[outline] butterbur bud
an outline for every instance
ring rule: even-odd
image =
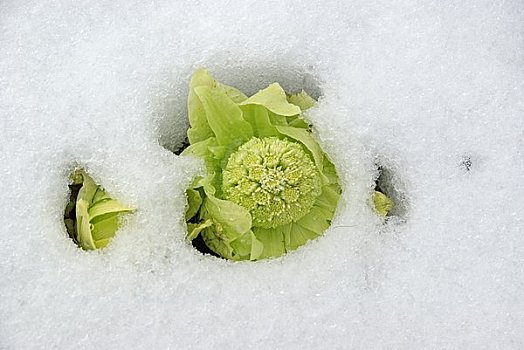
[[[72,196],[72,200],[66,209],[66,226],[74,241],[82,248],[88,250],[93,250],[105,247],[115,235],[120,226],[122,214],[132,212],[133,210],[110,197],[102,187],[96,184],[90,176],[83,170],[79,169],[74,172],[71,176],[73,183],[72,188],[80,186],[75,200]],[[70,210],[74,207],[74,211]]]
[[[209,249],[224,258],[235,260],[258,260],[271,257],[277,257],[318,237],[329,227],[340,197],[341,190],[335,168],[311,133],[309,124],[302,118],[302,112],[314,105],[315,101],[304,92],[294,95],[287,95],[279,84],[274,83],[250,97],[235,89],[215,81],[204,69],[195,71],[190,86],[188,108],[191,127],[188,131],[189,147],[181,154],[196,156],[204,160],[208,173],[196,179],[187,191],[188,203],[186,218],[188,229],[187,239],[192,240],[200,236]]]

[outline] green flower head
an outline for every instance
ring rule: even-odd
[[[322,235],[331,223],[340,195],[341,190],[335,168],[311,133],[310,126],[302,117],[303,111],[314,106],[315,101],[304,92],[289,96],[278,84],[274,83],[249,98],[238,90],[215,81],[206,70],[200,69],[195,72],[191,81],[188,102],[189,121],[191,126],[188,131],[189,147],[181,154],[195,156],[203,159],[206,165],[206,174],[196,178],[187,192],[188,206],[186,213],[189,241],[200,237],[208,248],[223,258],[235,260],[257,260],[270,257],[276,257],[295,249]]]
[[[321,193],[321,178],[313,162],[307,154],[297,143],[272,137],[259,139],[255,137],[243,145],[234,153],[230,157],[223,173],[223,190],[225,199],[233,202],[247,209],[252,217],[253,225],[265,228],[273,228],[296,221],[309,212],[312,208],[316,199]]]

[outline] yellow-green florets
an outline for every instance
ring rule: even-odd
[[[310,211],[321,192],[321,181],[318,169],[303,148],[297,143],[272,137],[266,138],[253,138],[242,146],[234,153],[230,157],[223,173],[223,191],[226,199],[241,205],[249,211],[252,217],[253,225],[265,228],[273,228],[293,222],[301,218]]]

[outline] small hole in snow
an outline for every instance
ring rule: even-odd
[[[401,219],[406,219],[408,208],[408,203],[404,186],[395,171],[387,165],[382,163],[383,164],[378,164],[378,176],[375,182],[376,183],[375,190],[382,192],[394,202],[394,206],[388,214],[388,217],[397,217]]]

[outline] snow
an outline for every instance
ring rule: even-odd
[[[43,0],[22,2],[4,1],[0,9],[0,226],[0,347],[8,349],[41,348],[258,348],[262,349],[375,348],[493,348],[516,349],[524,347],[524,156],[524,4],[520,1],[304,1],[156,1],[90,1],[78,2]],[[185,104],[190,73],[203,65],[219,80],[251,93],[277,80],[291,92],[303,88],[321,99],[308,115],[323,146],[336,164],[344,185],[343,199],[332,226],[322,238],[282,258],[252,263],[233,263],[201,254],[184,241],[184,190],[201,164],[169,152],[182,142],[187,126]],[[137,208],[105,251],[82,252],[67,236],[62,218],[68,196],[67,177],[75,165],[82,165],[116,198]],[[403,209],[384,225],[369,208],[369,198],[379,163],[385,169],[384,182]]]

